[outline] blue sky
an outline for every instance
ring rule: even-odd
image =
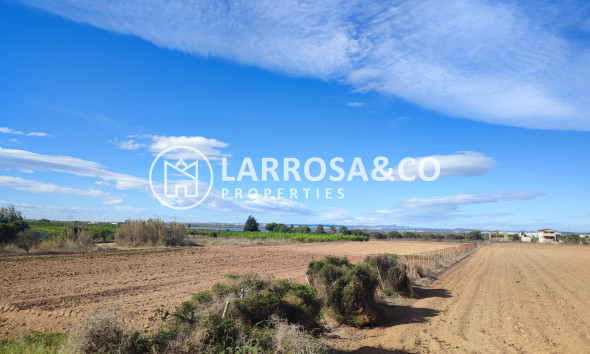
[[[300,2],[247,2],[71,1],[46,1],[0,2],[0,204],[14,204],[32,218],[91,220],[118,220],[153,217],[202,222],[239,222],[252,213],[262,222],[311,223],[362,225],[391,224],[427,227],[529,230],[543,227],[581,231],[590,231],[589,187],[590,115],[590,8],[582,2],[502,2],[461,1],[408,3]],[[405,157],[439,156],[442,176],[434,182],[330,182],[221,182],[217,177],[206,203],[182,212],[161,205],[146,186],[150,165],[161,149],[178,142],[198,148],[211,159],[216,177],[221,175],[220,157],[226,156],[234,176],[244,157],[251,157],[258,169],[262,157],[309,159],[342,157],[347,167],[356,156],[368,165],[376,156],[387,156],[393,165]],[[286,198],[223,200],[218,196],[221,188],[345,188],[343,200],[293,200]]]

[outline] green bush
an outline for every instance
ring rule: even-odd
[[[199,229],[190,229],[188,233],[195,235],[203,235],[213,237],[213,235],[224,238],[241,238],[253,240],[267,240],[282,239],[297,242],[328,242],[345,240],[348,241],[368,241],[368,237],[361,235],[327,234],[316,234],[306,230],[310,228],[306,226],[295,229],[297,231],[283,232],[250,232],[221,230]]]
[[[309,286],[301,284],[295,284],[285,280],[276,281],[271,277],[253,274],[237,274],[231,273],[226,276],[226,281],[215,285],[209,290],[193,294],[189,301],[184,302],[171,313],[164,313],[163,318],[165,326],[150,338],[153,351],[190,352],[282,352],[279,344],[318,348],[318,341],[312,338],[311,333],[320,333],[321,302],[315,290]],[[228,300],[230,304],[226,316],[221,316]],[[184,345],[177,345],[184,340]],[[243,299],[241,295],[244,288]]]
[[[26,229],[19,232],[16,237],[15,244],[18,247],[26,251],[26,253],[29,253],[30,249],[37,245],[41,240],[41,235],[38,230],[30,229]]]
[[[381,278],[384,293],[388,295],[401,294],[411,297],[414,295],[412,282],[408,274],[409,272],[408,267],[400,261],[398,255],[388,254],[379,254],[381,255],[369,256],[363,261],[370,265]]]
[[[577,234],[564,234],[566,235],[562,235],[560,239],[563,243],[570,244],[580,244],[580,236]]]
[[[7,207],[0,207],[0,244],[4,243],[8,243],[14,241],[18,233],[25,230],[30,226],[25,222],[21,211],[17,211],[13,206]]]
[[[349,263],[347,258],[341,258],[328,256],[319,261],[313,261],[309,264],[307,275],[314,287],[321,289],[319,293],[325,300],[328,306],[333,312],[336,318],[344,323],[358,327],[367,326],[377,324],[378,318],[376,311],[375,293],[377,282],[377,278],[370,266],[365,263],[354,265]]]
[[[4,339],[0,340],[0,353],[7,354],[21,354],[26,353],[31,354],[35,353],[44,354],[55,354],[60,353],[67,339],[67,335],[59,333],[48,333],[33,332],[22,335],[21,337],[12,339]]]

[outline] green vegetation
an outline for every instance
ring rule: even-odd
[[[378,254],[380,255],[369,256],[363,261],[370,265],[378,275],[383,292],[387,295],[402,294],[409,297],[414,297],[413,285],[409,275],[409,270],[407,265],[402,263],[397,255],[391,254]]]
[[[243,229],[244,232],[258,232],[259,230],[259,224],[255,218],[251,215],[250,215],[247,220]]]
[[[107,353],[146,353],[151,352],[190,353],[319,353],[327,351],[321,340],[315,336],[321,333],[320,320],[321,301],[317,298],[315,290],[308,286],[283,280],[277,281],[270,277],[251,274],[229,274],[224,283],[218,283],[210,290],[194,294],[190,300],[183,303],[172,312],[160,310],[155,312],[163,322],[159,330],[149,333],[144,333],[133,326],[133,321],[116,306],[95,314],[72,330],[67,343],[66,351],[76,353],[98,352]]]
[[[66,334],[56,333],[48,333],[32,332],[15,339],[6,339],[0,340],[0,353],[7,354],[46,354],[59,353],[66,342],[67,336]]]
[[[167,224],[162,219],[150,219],[148,220],[126,220],[117,231],[115,238],[115,242],[120,245],[137,246],[152,245],[173,246],[181,246],[187,244],[189,240],[185,240],[186,236],[189,232],[185,224],[174,222]]]
[[[50,221],[46,219],[42,219],[38,221],[29,221],[27,222],[31,228],[38,230],[47,235],[47,239],[58,240],[62,238],[66,235],[66,229],[69,227],[76,227],[80,230],[88,234],[90,239],[95,242],[110,242],[114,241],[114,236],[116,232],[118,225],[109,223],[97,223],[93,224],[78,222],[68,222]]]
[[[565,234],[560,237],[560,239],[563,243],[570,244],[580,244],[581,239],[579,235],[577,234]]]
[[[311,233],[289,232],[285,233],[279,232],[248,232],[221,230],[199,229],[190,229],[188,233],[195,235],[203,235],[212,237],[214,233],[216,237],[231,238],[241,238],[253,240],[265,240],[282,239],[297,242],[325,242],[346,240],[349,241],[367,241],[368,237],[364,236],[348,235],[315,234]]]
[[[36,245],[41,241],[41,235],[39,231],[34,229],[29,228],[22,231],[18,232],[15,242],[14,242],[16,246],[26,251],[26,253],[29,253],[30,249]]]
[[[373,325],[379,323],[376,309],[375,294],[377,282],[377,276],[368,264],[364,263],[354,265],[349,263],[348,259],[328,256],[322,260],[311,262],[306,273],[312,285],[319,290],[319,294],[325,301],[335,318],[351,326],[361,327]]]
[[[345,258],[329,257],[309,263],[307,274],[314,287],[285,280],[275,280],[272,276],[252,274],[227,274],[224,282],[218,283],[208,290],[192,294],[191,299],[182,303],[172,311],[157,309],[154,315],[161,320],[159,328],[148,332],[138,328],[132,316],[126,313],[116,304],[76,322],[68,334],[49,334],[33,333],[14,339],[0,341],[0,353],[7,353],[222,353],[327,353],[328,349],[323,340],[323,317],[328,313],[323,306],[337,319],[345,323],[359,327],[378,324],[380,320],[375,294],[378,284],[385,284],[389,294],[400,293],[411,294],[411,283],[407,277],[407,270],[396,255],[369,256],[360,264],[353,265]]]
[[[480,230],[473,230],[465,234],[465,239],[468,240],[483,240],[483,236]]]
[[[0,244],[4,244],[12,242],[16,238],[18,233],[25,230],[30,226],[25,222],[21,211],[18,211],[12,206],[0,208]]]

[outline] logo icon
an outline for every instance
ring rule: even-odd
[[[174,166],[167,160],[164,161],[164,193],[166,197],[179,197],[179,190],[184,189],[184,197],[198,197],[198,160],[189,165],[181,158],[177,162]],[[184,182],[181,180],[175,183],[174,179],[169,179],[169,170],[180,172],[180,177],[187,177],[191,180],[188,182]]]
[[[173,209],[190,209],[202,203],[207,197],[212,189],[213,179],[213,172],[211,164],[205,155],[195,148],[187,146],[172,146],[162,151],[154,160],[150,168],[149,179],[151,189],[155,197],[164,205]],[[201,173],[198,172],[201,165]]]

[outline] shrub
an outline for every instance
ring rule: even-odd
[[[30,249],[37,245],[41,240],[41,235],[38,230],[30,229],[26,229],[21,231],[17,234],[15,242],[16,246],[26,251],[26,253],[29,253]]]
[[[539,238],[534,236],[532,237],[531,237],[530,241],[531,243],[535,243],[539,241]]]
[[[66,346],[66,351],[73,353],[141,353],[149,351],[149,342],[146,338],[141,336],[140,332],[135,329],[129,316],[121,312],[119,305],[113,305],[105,310],[98,311],[90,315],[86,320],[76,324],[71,331]]]
[[[150,219],[148,220],[126,220],[121,226],[115,236],[115,242],[120,244],[133,246],[150,245],[156,245],[179,246],[185,244],[185,240],[188,230],[184,224],[172,222],[167,225],[160,219]]]
[[[424,277],[428,274],[427,273],[423,267],[419,265],[417,265],[415,266],[416,270],[416,272],[420,277]]]
[[[231,273],[226,276],[226,281],[215,285],[209,290],[193,294],[191,299],[178,306],[173,313],[164,313],[165,327],[151,337],[152,350],[158,352],[206,352],[210,353],[227,352],[288,352],[278,345],[287,345],[291,348],[316,348],[312,352],[320,352],[323,347],[308,331],[316,333],[322,330],[319,324],[321,307],[321,302],[317,297],[315,289],[303,284],[294,284],[285,280],[277,281],[268,276],[251,274],[235,274]],[[226,316],[221,317],[228,299],[230,303]],[[241,289],[244,289],[244,297],[240,298]]]
[[[7,207],[0,207],[0,243],[8,243],[14,241],[14,240],[19,232],[23,231],[29,227],[25,221],[21,211],[17,211],[13,206]]]
[[[566,234],[562,236],[561,236],[560,240],[564,243],[569,244],[579,244],[580,242],[580,236],[577,234]]]
[[[319,261],[312,261],[309,265],[307,274],[314,287],[319,288],[321,294],[337,319],[347,324],[358,327],[376,324],[377,318],[375,307],[375,294],[377,279],[368,264],[364,263],[353,265],[349,263],[347,258],[341,258],[328,256]]]
[[[381,254],[379,255],[366,257],[364,262],[370,265],[381,278],[384,287],[383,291],[388,295],[398,294],[402,294],[410,297],[414,295],[412,284],[412,282],[408,274],[409,272],[408,267],[400,261],[398,255],[388,254]]]
[[[483,240],[483,238],[482,234],[480,230],[473,230],[465,234],[465,239],[468,240]]]

